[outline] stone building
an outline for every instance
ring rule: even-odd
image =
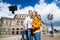
[[[41,22],[41,32],[44,34],[48,33],[48,29],[46,23],[45,24],[42,20]]]
[[[23,24],[23,20],[24,20],[26,16],[29,16],[25,14],[17,14],[13,17],[15,18],[12,18],[2,17],[1,20],[2,27],[1,34],[20,34],[20,30]]]
[[[28,14],[17,14],[13,17],[15,18],[12,18],[2,17],[0,20],[2,26],[1,27],[1,34],[3,34],[8,35],[6,34],[11,35],[15,35],[20,34],[20,31],[23,26],[23,22],[26,16],[27,18]],[[44,24],[42,23],[42,25],[46,25]],[[46,28],[47,30],[47,27]]]

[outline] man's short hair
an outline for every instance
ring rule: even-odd
[[[32,11],[33,10],[29,10],[28,12]]]

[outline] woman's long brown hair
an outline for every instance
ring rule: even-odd
[[[36,15],[34,16],[37,16],[38,20],[39,18],[37,13],[38,12],[34,10],[34,11]]]

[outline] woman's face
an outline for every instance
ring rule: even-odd
[[[33,17],[37,15],[36,14],[34,10],[33,13]]]

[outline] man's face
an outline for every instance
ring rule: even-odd
[[[33,12],[31,10],[29,13],[29,16],[33,16]]]

